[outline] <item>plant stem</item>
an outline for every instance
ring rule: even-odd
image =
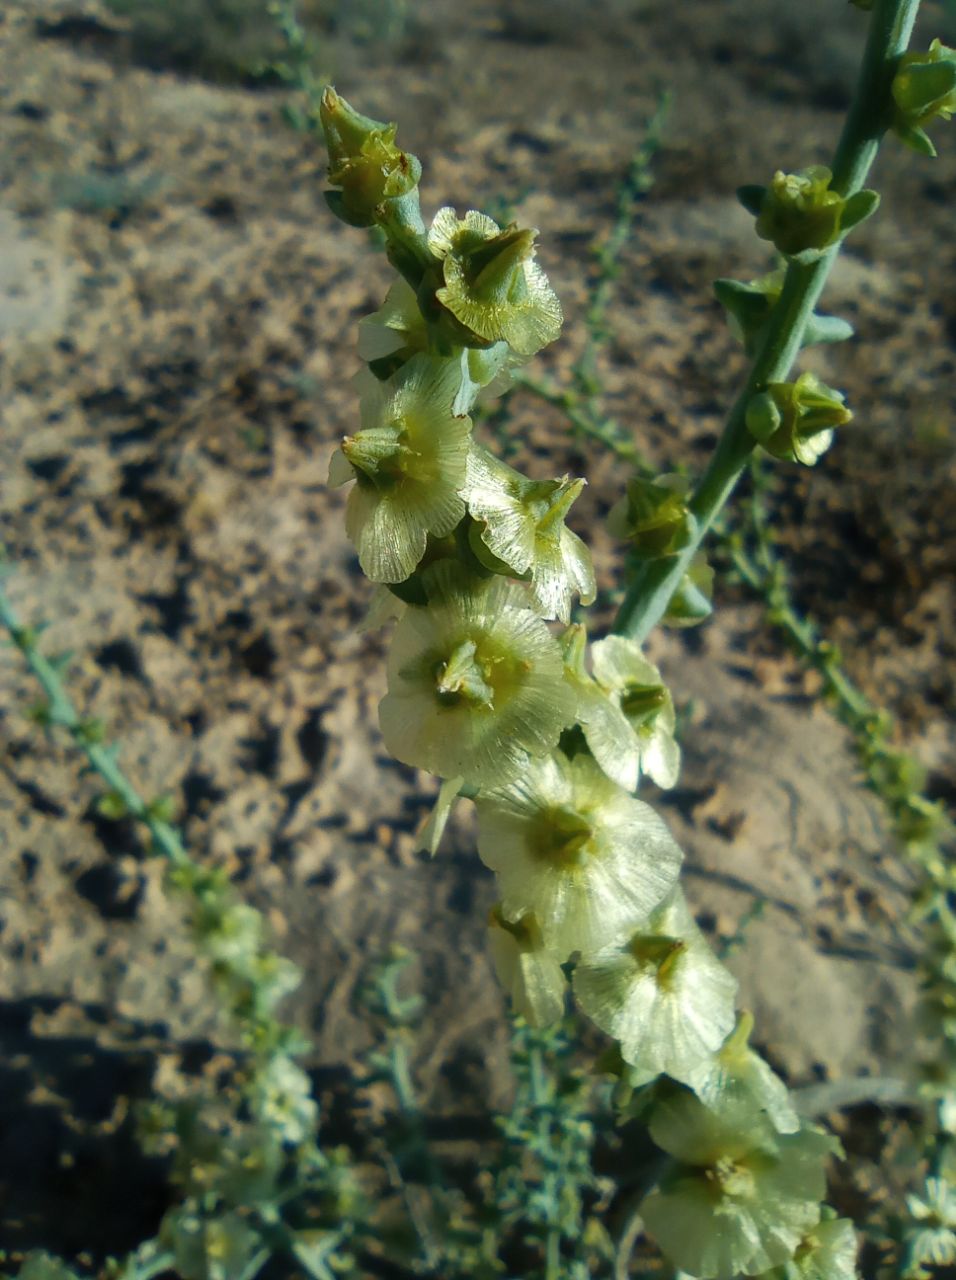
[[[614,630],[641,643],[666,612],[671,599],[713,521],[726,502],[756,444],[745,424],[746,408],[752,396],[770,382],[785,381],[802,344],[804,332],[840,247],[836,245],[811,265],[791,262],[764,340],[756,356],[743,389],[731,409],[718,446],[688,505],[697,523],[692,539],[680,555],[648,561],[636,572],[615,620]],[[862,188],[888,121],[891,83],[896,61],[906,49],[920,0],[876,0],[857,87],[834,157],[831,188],[846,196]]]
[[[150,831],[155,848],[176,865],[183,866],[191,863],[178,830],[152,813],[150,807],[118,766],[113,749],[90,740],[88,722],[80,716],[66,691],[55,664],[41,654],[36,644],[36,633],[30,628],[22,626],[5,593],[0,586],[0,624],[6,628],[30,669],[49,699],[48,713],[50,722],[65,729],[84,754],[90,767],[122,801],[129,814],[144,823]]]

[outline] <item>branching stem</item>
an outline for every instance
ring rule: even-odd
[[[694,535],[679,555],[645,562],[635,573],[615,620],[614,630],[641,643],[662,617],[704,537],[731,494],[756,444],[744,421],[749,400],[769,382],[785,381],[800,349],[807,323],[812,315],[838,250],[836,245],[810,265],[791,261],[781,294],[768,323],[767,332],[743,388],[730,411],[722,436],[708,467],[688,503],[697,523]],[[906,50],[920,0],[876,0],[857,87],[834,158],[832,188],[845,196],[861,190],[887,125],[892,77],[897,58]]]

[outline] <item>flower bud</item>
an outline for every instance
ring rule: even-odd
[[[520,355],[532,355],[557,337],[563,320],[560,303],[534,258],[535,229],[520,229],[513,224],[503,230],[491,218],[472,210],[460,221],[452,208],[439,209],[428,235],[428,249],[442,262],[442,285],[435,290],[435,298],[463,329],[471,345],[486,345],[503,339]]]
[[[746,186],[739,189],[738,197],[747,209],[757,217],[756,232],[761,238],[771,241],[781,253],[802,262],[813,262],[827,249],[836,244],[853,228],[874,212],[880,202],[877,193],[863,189],[846,198],[830,188],[833,173],[825,166],[811,166],[792,174],[777,171],[769,187]]]
[[[832,443],[833,429],[850,421],[853,415],[845,404],[843,395],[827,386],[808,370],[792,383],[772,383],[751,399],[746,410],[746,424],[749,431],[772,456],[812,466]]]
[[[943,45],[939,39],[934,39],[926,52],[907,52],[901,59],[892,84],[892,94],[895,106],[894,130],[908,146],[933,158],[937,151],[922,127],[937,117],[948,121],[956,110],[956,50]]]
[[[636,477],[628,482],[625,497],[614,506],[608,516],[608,529],[614,536],[628,541],[640,557],[652,559],[678,552],[686,545],[693,531],[693,518],[675,477],[663,477],[653,481]]]
[[[705,553],[698,553],[693,559],[672,597],[662,621],[664,625],[675,627],[688,627],[697,625],[707,619],[713,611],[712,606],[714,571],[707,561]]]
[[[323,92],[319,113],[329,153],[329,182],[342,190],[326,194],[330,207],[344,221],[354,226],[371,227],[378,221],[378,210],[384,201],[407,195],[417,187],[421,174],[421,165],[416,157],[397,148],[394,141],[398,126],[376,121],[355,111],[331,86]]]

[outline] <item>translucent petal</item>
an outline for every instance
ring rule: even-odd
[[[479,822],[478,848],[483,861],[498,874],[505,917],[513,920],[532,910],[541,926],[546,945],[564,958],[575,950],[593,951],[643,923],[675,884],[682,854],[664,824],[650,807],[628,795],[607,778],[589,757],[581,755],[570,761],[559,752],[550,758],[534,761],[512,785],[483,793],[476,802]]]
[[[705,1105],[717,1112],[729,1105],[748,1106],[765,1113],[776,1130],[781,1133],[794,1133],[800,1128],[800,1121],[793,1107],[788,1090],[763,1059],[747,1045],[746,1039],[752,1019],[745,1013],[735,1030],[717,1053],[688,1075],[686,1081]]]
[[[419,309],[414,291],[403,278],[399,278],[389,290],[382,306],[377,312],[359,322],[358,331],[358,351],[362,359],[368,362],[385,357],[406,346],[423,350],[427,342],[427,330]]]
[[[669,789],[676,785],[680,773],[681,754],[679,746],[670,733],[665,730],[657,729],[642,747],[640,759],[642,768],[660,788]]]
[[[556,957],[544,948],[539,937],[523,940],[499,921],[493,911],[489,921],[489,941],[498,980],[511,999],[514,1010],[534,1026],[545,1026],[559,1019],[564,1012],[567,981]]]
[[[608,776],[626,791],[633,792],[637,787],[640,764],[640,744],[634,730],[616,704],[612,703],[596,684],[590,682],[578,690],[577,718],[583,729],[588,746],[600,766]]]
[[[373,592],[365,616],[358,625],[357,630],[361,633],[376,630],[382,626],[401,617],[407,606],[385,586],[377,585]]]
[[[380,497],[375,492],[357,484],[350,494],[346,509],[346,530],[357,549],[362,570],[374,582],[400,582],[410,576],[424,553],[427,537],[427,525],[404,506]]]
[[[482,532],[482,540],[492,553],[519,573],[523,573],[531,566],[534,554],[534,521],[518,495],[524,480],[522,476],[481,448],[473,447],[468,457],[463,494],[470,512],[475,519],[485,522],[486,527]]]
[[[594,675],[600,684],[609,689],[618,689],[631,682],[648,686],[662,684],[658,668],[644,657],[637,643],[622,636],[612,635],[593,644],[591,650],[592,663]]]
[[[671,911],[656,912],[646,928],[653,945],[648,954],[640,953],[641,934],[582,959],[574,974],[574,992],[583,1011],[602,1029],[619,1041],[623,1059],[643,1071],[663,1073],[686,1083],[696,1070],[722,1043],[734,1025],[733,1004],[737,985],[735,979],[714,957],[695,929],[682,938],[662,926]]]

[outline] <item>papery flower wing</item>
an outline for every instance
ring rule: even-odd
[[[681,760],[681,750],[672,735],[663,728],[659,729],[655,728],[650,738],[642,747],[640,758],[643,770],[661,789],[669,789],[676,785],[679,777]]]
[[[485,522],[480,536],[490,551],[519,574],[525,572],[532,564],[535,548],[535,531],[533,519],[520,498],[521,487],[527,483],[521,475],[477,445],[469,452],[463,496],[474,519]]]
[[[382,306],[378,311],[360,321],[358,327],[358,351],[361,358],[368,363],[385,357],[405,347],[424,351],[427,344],[427,331],[414,291],[403,278],[398,278],[389,290]]]
[[[606,948],[592,956],[585,956],[574,972],[574,993],[582,1009],[598,1026],[619,1041],[623,1060],[643,1070],[664,1073],[679,1081],[688,1082],[695,1069],[721,1045],[734,1023],[733,1005],[737,984],[731,974],[717,961],[694,927],[683,936],[671,934],[662,923],[675,912],[664,909],[654,913],[646,928],[616,947]]]
[[[652,686],[662,684],[658,668],[643,656],[637,643],[623,636],[611,635],[593,644],[591,648],[592,669],[596,680],[607,689],[615,690],[620,689],[631,683]]]
[[[511,999],[514,1012],[522,1016],[534,1027],[546,1026],[558,1020],[564,1012],[567,981],[556,957],[545,949],[538,928],[526,932],[521,926],[528,920],[519,921],[517,930],[501,921],[493,911],[489,921],[489,941],[498,980]]]
[[[383,585],[377,585],[374,589],[365,615],[358,625],[357,630],[361,633],[372,631],[400,618],[408,606]]]
[[[737,1027],[717,1053],[705,1061],[689,1075],[686,1081],[705,1105],[717,1112],[729,1105],[751,1106],[765,1114],[779,1133],[794,1133],[800,1128],[800,1122],[785,1085],[764,1060],[746,1043],[754,1020],[746,1013],[740,1016]]]
[[[346,532],[356,548],[362,570],[372,582],[402,582],[413,572],[425,550],[427,532],[422,522],[414,518],[403,504],[380,496],[378,492],[358,485],[350,492],[346,508]]]
[[[651,809],[614,785],[586,755],[569,761],[558,752],[549,760],[535,762],[512,785],[482,794],[476,803],[479,821],[478,849],[483,861],[498,874],[505,918],[515,919],[532,910],[539,921],[547,946],[563,958],[575,950],[594,951],[646,919],[676,882],[682,854],[664,824]]]
[[[569,622],[571,602],[574,594],[580,595],[582,604],[589,604],[595,599],[596,585],[590,553],[580,538],[562,525],[557,536],[543,536],[539,533],[536,538],[532,568],[532,594],[538,609],[543,617]]]
[[[594,682],[588,679],[578,687],[577,718],[582,727],[588,746],[596,760],[607,776],[629,793],[637,788],[640,764],[640,744],[634,730],[621,711]]]

